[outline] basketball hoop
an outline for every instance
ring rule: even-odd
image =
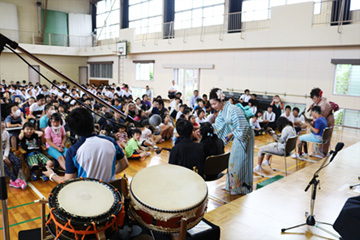
[[[123,42],[118,42],[116,46],[116,52],[118,56],[126,56],[127,54],[127,42],[125,41],[121,41]]]

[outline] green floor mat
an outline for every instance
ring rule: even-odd
[[[284,177],[280,175],[277,175],[273,177],[258,183],[256,189],[259,189],[268,185],[269,184],[270,184],[283,178],[284,178]]]

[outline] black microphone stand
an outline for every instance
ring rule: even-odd
[[[317,179],[319,175],[318,174],[321,170],[327,166],[331,161],[326,165],[325,164],[328,160],[331,155],[335,156],[336,152],[332,151],[331,150],[331,154],[326,157],[320,167],[314,174],[312,178],[305,189],[305,192],[307,192],[310,186],[312,187],[312,191],[310,203],[310,215],[309,212],[305,212],[306,220],[306,222],[301,224],[297,225],[287,228],[282,228],[281,231],[283,233],[288,230],[296,228],[307,225],[310,226],[315,226],[320,229],[335,237],[339,239],[341,237],[317,225],[322,224],[332,226],[332,224],[324,222],[316,221],[314,214],[315,201],[316,197],[317,188],[321,189],[320,186],[320,180]]]

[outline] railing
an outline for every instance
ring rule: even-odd
[[[345,10],[350,9],[350,5],[346,5],[351,1],[343,1],[339,2],[338,0],[324,0],[320,2],[314,2],[314,6],[313,25],[319,25],[326,24],[337,25],[340,30],[342,25],[352,23],[360,22],[360,11],[356,10],[348,12]]]
[[[270,24],[268,15],[265,16],[263,20],[254,21],[250,19],[256,19],[257,12],[253,11],[254,12],[238,12],[234,13],[217,15],[208,17],[196,18],[180,21],[171,22],[160,24],[153,26],[142,26],[136,29],[136,40],[145,43],[145,42],[153,39],[156,45],[159,39],[168,39],[170,43],[172,38],[182,38],[185,43],[188,37],[193,36],[199,36],[201,41],[203,40],[206,35],[218,35],[219,39],[223,39],[224,34],[248,31],[258,29],[270,28]],[[159,31],[153,32],[154,28]]]
[[[0,29],[0,33],[17,42],[21,43],[39,45],[57,46],[72,47],[89,47],[94,46],[94,40],[93,36],[79,36],[60,34],[49,33],[45,33],[43,39],[41,39],[40,35],[37,33],[29,31],[20,31],[8,29]]]

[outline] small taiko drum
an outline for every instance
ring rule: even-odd
[[[111,236],[118,230],[118,226],[122,226],[123,224],[125,213],[123,205],[123,199],[121,193],[110,184],[91,178],[78,178],[69,180],[56,186],[49,195],[49,203],[50,211],[49,218],[46,224],[51,234],[57,239],[65,240],[66,239],[107,239]]]
[[[187,230],[193,227],[202,219],[207,207],[207,185],[200,175],[184,167],[170,164],[166,164],[149,167],[142,170],[137,173],[132,180],[130,186],[130,211],[134,218],[141,224],[149,229],[161,232],[173,233],[180,232],[180,228],[181,220],[185,218]]]

